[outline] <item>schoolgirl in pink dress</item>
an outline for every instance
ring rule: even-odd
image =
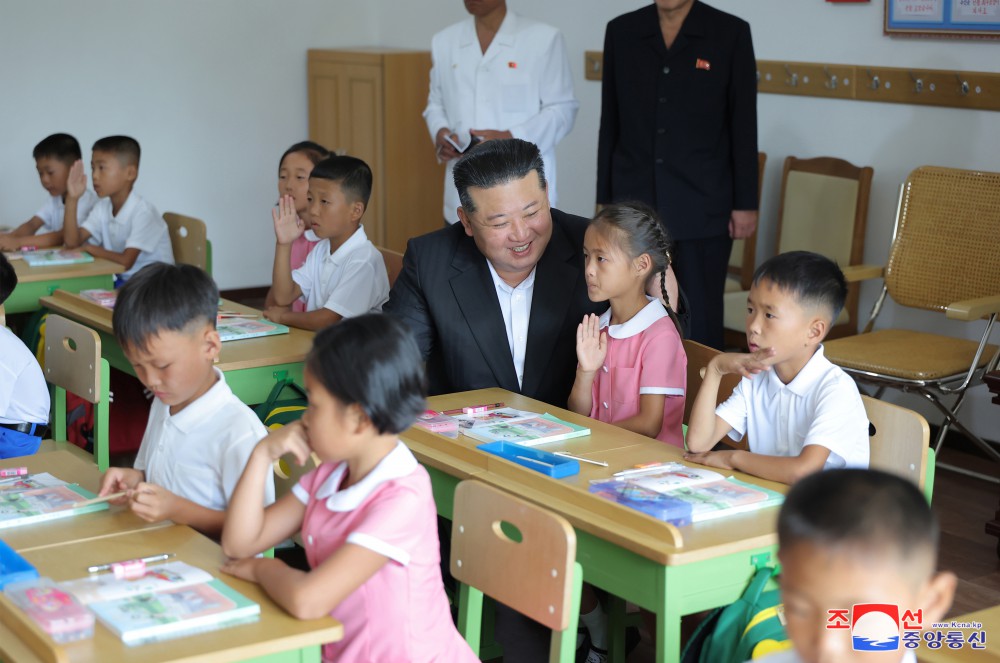
[[[310,402],[302,420],[276,430],[257,444],[231,500],[222,537],[224,553],[237,559],[223,566],[225,572],[260,584],[272,599],[296,617],[307,620],[329,614],[344,624],[344,639],[323,646],[323,661],[360,662],[471,663],[478,660],[454,627],[441,576],[436,510],[428,474],[398,437],[425,409],[423,364],[416,343],[400,323],[385,315],[368,314],[344,320],[319,332],[306,362],[305,384]],[[288,453],[304,464],[313,452],[323,462],[270,507],[263,508],[263,486],[275,460]],[[280,560],[251,557],[300,531],[311,571],[292,569]]]

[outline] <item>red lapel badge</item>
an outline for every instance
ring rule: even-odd
[[[512,69],[516,69],[517,67],[517,63],[514,61],[509,61],[508,64],[508,68]]]
[[[696,61],[696,68],[701,70],[710,71],[711,67],[710,62],[704,59],[698,58]]]

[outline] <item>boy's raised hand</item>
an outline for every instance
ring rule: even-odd
[[[87,185],[87,179],[82,160],[77,159],[71,166],[67,180],[67,198],[78,199],[85,193]]]
[[[604,363],[607,353],[607,333],[600,330],[600,318],[593,313],[585,316],[582,322],[578,325],[577,336],[577,353],[580,370],[590,372],[600,369]]]
[[[293,197],[287,194],[279,199],[277,209],[272,209],[272,215],[277,243],[282,244],[291,244],[305,232],[305,226],[296,211]]]
[[[776,352],[772,347],[758,349],[751,353],[723,353],[714,357],[709,364],[709,368],[717,371],[718,375],[736,374],[750,378],[757,374],[771,369]]]

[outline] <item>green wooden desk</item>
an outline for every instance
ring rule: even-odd
[[[11,260],[18,278],[18,285],[5,303],[6,314],[29,312],[40,308],[39,299],[49,295],[59,289],[75,293],[85,289],[112,289],[115,275],[125,270],[122,265],[103,259],[95,259],[92,263],[39,267],[30,267],[22,260]]]
[[[0,598],[0,660],[19,662],[64,661],[75,663],[158,663],[172,661],[211,663],[233,661],[320,663],[320,645],[343,638],[343,626],[331,617],[298,621],[268,598],[258,585],[222,574],[218,569],[226,559],[219,545],[186,526],[173,525],[149,531],[126,533],[113,537],[54,546],[23,553],[24,557],[38,569],[41,575],[62,581],[86,576],[86,566],[168,552],[176,553],[176,558],[205,570],[262,607],[259,621],[130,648],[98,621],[93,639],[59,646],[39,631],[5,598]]]
[[[225,373],[227,383],[240,400],[250,405],[265,401],[277,379],[292,378],[298,384],[303,384],[304,358],[312,346],[313,332],[292,328],[288,334],[224,342],[216,366]],[[112,367],[134,375],[131,365],[125,357],[112,332],[112,311],[73,293],[60,291],[41,298],[41,304],[51,310],[95,329],[101,337],[103,355]],[[257,310],[223,299],[223,309],[244,313],[259,314]]]
[[[559,481],[476,449],[477,441],[460,435],[456,441],[415,427],[400,435],[432,476],[439,515],[451,519],[455,485],[470,476],[511,492],[565,516],[577,532],[577,560],[583,565],[585,581],[657,614],[657,659],[660,663],[680,661],[680,616],[731,603],[741,595],[757,564],[773,564],[777,543],[776,528],[777,506],[678,528],[589,493],[589,480],[606,477],[641,462],[682,460],[679,448],[499,389],[487,389],[429,398],[429,407],[440,411],[479,403],[498,402],[527,411],[544,412],[591,428],[591,436],[543,445],[544,450],[565,452],[610,463],[607,468],[581,463],[581,473]],[[783,485],[734,472],[736,478],[784,493],[788,487]],[[612,660],[624,661],[624,644],[619,637],[611,643]],[[615,613],[612,617],[612,634],[625,615]]]

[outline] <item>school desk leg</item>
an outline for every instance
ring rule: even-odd
[[[680,602],[667,600],[661,611],[657,613],[656,628],[656,663],[679,663],[680,655],[680,639],[681,609]]]
[[[608,613],[609,661],[618,662],[625,661],[626,651],[625,633],[626,627],[626,602],[622,598],[612,595],[609,599]]]

